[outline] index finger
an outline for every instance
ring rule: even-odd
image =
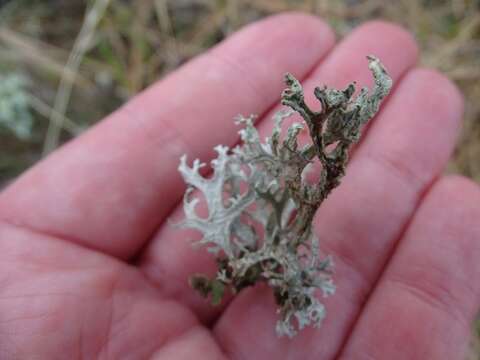
[[[159,83],[151,87],[90,131],[53,154],[28,172],[0,195],[0,219],[38,231],[48,233],[121,258],[132,257],[166,216],[180,197],[184,187],[177,170],[180,155],[184,154],[205,160],[210,156],[212,147],[219,143],[231,145],[236,141],[236,131],[232,119],[238,112],[263,114],[278,97],[283,86],[280,75],[287,70],[302,78],[334,44],[334,37],[328,26],[317,18],[299,14],[287,14],[273,17],[249,26],[204,55],[197,58]]]

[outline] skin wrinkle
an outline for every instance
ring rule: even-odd
[[[82,323],[79,333],[79,337],[77,346],[78,348],[78,355],[77,359],[82,360],[83,358],[83,325]]]
[[[341,252],[336,252],[325,246],[321,250],[327,254],[331,254],[335,253],[335,258],[334,260],[335,268],[342,268],[342,271],[347,271],[348,273],[347,277],[356,279],[354,280],[360,284],[361,284],[360,288],[364,289],[368,288],[370,281],[365,274],[365,272],[359,271],[358,267],[355,260],[348,255]],[[355,304],[358,298],[358,294],[350,299],[352,304]],[[365,292],[364,296],[368,296],[368,292]]]
[[[16,317],[10,318],[6,320],[0,320],[0,324],[2,325],[6,324],[7,325],[12,322],[15,322],[21,320],[28,320],[43,319],[48,318],[49,314],[50,316],[49,312],[44,312],[44,313],[27,316]]]
[[[168,345],[170,342],[174,341],[182,336],[193,328],[200,326],[198,323],[193,323],[183,329],[178,331],[174,333],[170,333],[164,338],[162,342],[157,345],[154,350],[151,350],[150,352],[152,355],[155,351],[155,349],[158,349]]]
[[[128,331],[129,326],[126,326],[122,329],[119,323],[121,323],[134,313],[130,307],[130,312],[126,312],[120,319],[114,320],[115,324],[111,328],[109,331],[110,336],[108,342],[111,343],[113,339],[117,338],[119,334],[125,332],[123,331]],[[188,312],[191,324],[184,329],[186,330],[179,330],[178,334],[180,334],[187,330],[191,326],[197,326],[198,323],[195,317],[190,313],[189,309],[187,309],[177,302],[163,297],[162,296],[161,303],[157,305],[160,307],[164,306],[166,308],[168,304],[175,305],[174,308],[182,308],[189,311]],[[177,333],[169,333],[165,338],[159,347],[169,342],[171,338],[175,338]],[[116,327],[120,327],[120,331],[112,332],[114,326]],[[155,287],[155,292],[159,294],[159,292]],[[140,273],[143,278],[145,278],[143,274]],[[136,272],[137,274],[140,272]]]
[[[406,187],[422,188],[430,179],[423,178],[413,169],[412,169],[410,164],[397,156],[393,156],[386,154],[381,154],[374,152],[365,152],[364,157],[366,159],[373,162],[377,165],[385,168],[386,172],[391,174],[399,180]],[[411,183],[415,183],[413,187]]]
[[[141,273],[153,284],[158,288],[160,293],[168,299],[173,299],[190,308],[194,311],[203,325],[211,328],[215,323],[217,316],[221,313],[221,308],[217,307],[211,309],[213,313],[206,314],[198,313],[198,305],[189,301],[188,296],[192,293],[185,294],[184,288],[186,287],[190,290],[191,289],[186,278],[181,277],[175,272],[170,272],[163,261],[158,261],[158,258],[150,260],[146,258],[141,258]],[[208,253],[205,254],[209,261],[212,260],[210,272],[213,274],[215,273],[215,264]],[[202,298],[198,298],[204,307],[211,308],[209,303]],[[228,296],[224,299],[223,306],[227,306],[232,297]],[[167,259],[171,258],[172,254],[166,254]],[[191,249],[189,244],[187,244],[189,252]]]
[[[458,297],[447,288],[431,288],[429,284],[416,284],[414,279],[408,279],[401,276],[392,277],[391,274],[386,283],[381,286],[389,286],[390,282],[394,287],[399,287],[416,299],[427,304],[429,306],[451,316],[453,320],[459,322],[465,327],[471,326],[460,309],[455,309],[454,304],[458,303]]]
[[[58,333],[58,329],[61,325],[61,320],[63,313],[60,309],[56,308],[55,304],[53,305],[46,305],[47,310],[37,316],[22,316],[15,319],[8,319],[11,321],[1,322],[2,326],[4,323],[8,327],[2,327],[2,332],[3,336],[2,339],[10,337],[15,338],[25,336],[36,338],[34,337],[45,337],[45,334],[53,334]],[[32,326],[32,325],[41,324],[41,326]],[[32,322],[33,319],[40,321]]]
[[[156,276],[152,276],[152,273],[149,271],[141,271],[149,281],[156,286],[156,288],[168,298],[171,299],[177,299],[181,298],[181,293],[166,289],[164,284],[168,281],[170,284],[174,281],[177,284],[183,284],[184,280],[174,274],[170,274],[163,269],[161,265],[163,263],[156,263],[154,269]],[[175,289],[175,286],[172,287]]]
[[[172,274],[166,271],[161,267],[163,263],[156,261],[154,264],[146,262],[144,258],[143,261],[142,272],[149,281],[154,284],[161,294],[167,299],[175,300],[185,306],[190,307],[182,289],[185,285],[185,280],[174,273]],[[216,322],[217,318],[221,313],[220,309],[214,309],[214,316],[206,316],[201,314],[197,314],[202,325],[210,329],[213,328]],[[231,302],[233,295],[226,294],[221,304],[225,307]],[[211,305],[202,299],[201,299],[207,306]],[[164,285],[168,282],[169,285]]]
[[[63,241],[77,245],[82,247],[88,250],[95,250],[83,245],[80,245],[75,238],[65,238],[53,233],[42,231],[38,229],[33,228],[26,224],[24,224],[7,219],[0,218],[0,230],[2,226],[10,227],[28,232],[30,232],[33,236],[38,235],[50,238],[56,241],[63,242]]]
[[[110,301],[109,312],[105,335],[104,338],[105,339],[100,345],[98,349],[97,356],[99,360],[101,353],[105,352],[107,359],[111,358],[109,354],[110,354],[111,332],[112,334],[114,316],[115,306],[115,290],[120,278],[119,276],[116,281],[112,282],[112,285],[110,289],[110,298],[109,296]]]

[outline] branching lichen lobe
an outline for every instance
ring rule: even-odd
[[[262,142],[253,124],[253,117],[238,117],[237,122],[245,126],[239,133],[243,144],[231,150],[222,146],[215,147],[218,157],[212,161],[213,174],[207,178],[200,175],[198,170],[205,165],[195,160],[192,168],[187,165],[185,155],[181,160],[179,170],[189,187],[184,196],[185,219],[180,226],[198,230],[204,237],[198,242],[217,255],[218,273],[211,279],[201,275],[192,276],[191,285],[205,297],[210,296],[214,304],[219,304],[227,289],[235,293],[260,281],[268,284],[273,290],[280,317],[276,328],[277,334],[291,337],[307,325],[320,326],[326,310],[315,294],[319,289],[326,297],[335,291],[331,277],[333,264],[330,257],[321,258],[317,239],[312,230],[312,221],[318,208],[344,176],[350,146],[360,138],[361,129],[377,112],[381,102],[388,94],[393,83],[380,61],[369,55],[369,67],[376,83],[371,93],[364,87],[355,98],[355,84],[350,84],[343,90],[316,88],[313,93],[322,106],[318,112],[310,109],[305,102],[302,85],[290,73],[285,76],[286,89],[282,92],[282,104],[291,109],[278,112],[274,117],[274,126],[271,137]],[[309,134],[310,142],[300,148],[297,137],[305,126],[297,122],[290,125],[285,136],[281,139],[282,121],[296,112],[301,115]],[[312,163],[318,160],[321,168],[318,178],[313,184],[304,177]],[[207,216],[199,216],[196,208],[201,195],[209,212]]]

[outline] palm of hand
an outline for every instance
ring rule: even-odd
[[[440,75],[430,70],[412,69],[417,54],[413,41],[402,29],[385,23],[364,24],[334,49],[332,32],[319,20],[304,15],[292,14],[274,17],[243,30],[212,51],[189,64],[149,90],[88,133],[64,147],[30,171],[0,194],[0,282],[0,352],[5,359],[101,358],[210,359],[236,358],[263,359],[269,356],[281,359],[461,359],[479,296],[477,261],[480,249],[475,240],[479,238],[480,192],[475,185],[459,177],[437,178],[451,151],[461,114],[462,100],[452,85]],[[324,251],[335,256],[338,293],[326,301],[328,316],[321,330],[305,330],[293,340],[278,339],[274,333],[275,307],[270,291],[261,287],[249,288],[223,307],[213,309],[188,287],[186,279],[190,273],[212,271],[212,258],[200,251],[192,251],[186,239],[192,235],[168,227],[167,216],[178,203],[183,187],[175,170],[181,153],[206,159],[216,143],[234,144],[236,130],[229,120],[237,111],[263,113],[274,103],[282,87],[280,74],[287,70],[305,78],[306,93],[317,84],[342,85],[354,79],[364,83],[370,78],[362,57],[371,53],[381,58],[398,84],[354,154],[345,179],[320,210],[316,221]],[[266,134],[271,123],[263,120],[258,127]],[[171,217],[178,219],[182,214],[178,207]]]

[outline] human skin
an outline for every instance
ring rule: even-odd
[[[361,359],[463,359],[467,348],[471,324],[478,307],[480,291],[480,190],[476,184],[459,176],[441,175],[456,140],[463,112],[463,98],[449,80],[435,71],[417,67],[417,48],[412,36],[398,26],[378,21],[363,24],[336,45],[332,31],[322,20],[308,15],[292,13],[270,17],[245,28],[143,92],[99,124],[50,155],[0,193],[0,359]],[[211,273],[216,268],[211,256],[200,250],[192,250],[189,240],[199,235],[172,227],[169,218],[175,221],[182,218],[181,197],[185,189],[177,170],[180,155],[187,153],[189,158],[211,159],[215,144],[235,145],[238,131],[231,119],[239,112],[260,114],[257,125],[265,136],[272,127],[270,116],[283,88],[282,73],[289,71],[302,80],[310,104],[314,86],[326,84],[341,87],[354,80],[360,85],[372,85],[365,57],[369,53],[382,59],[396,85],[353,153],[342,184],[329,196],[316,215],[315,228],[320,237],[322,251],[333,255],[336,267],[337,294],[325,300],[328,315],[320,329],[306,329],[293,339],[277,338],[274,329],[277,317],[272,293],[262,285],[247,289],[215,308],[187,286],[190,273]]]

